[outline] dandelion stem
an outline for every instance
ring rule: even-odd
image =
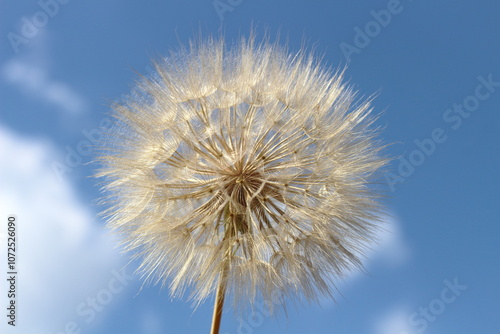
[[[217,289],[216,293],[216,297],[214,305],[214,311],[212,321],[212,325],[210,334],[218,334],[219,332],[222,315],[223,307],[225,296],[227,279],[229,268],[229,262],[232,249],[232,246],[230,246],[228,241],[232,239],[236,233],[234,225],[234,216],[231,212],[230,208],[227,204],[223,210],[224,214],[224,236],[222,240],[222,245],[226,244],[227,248],[225,254],[223,258],[223,265],[220,274],[220,278]]]
[[[212,321],[211,334],[218,334],[219,332],[222,315],[223,307],[225,296],[226,285],[227,275],[227,264],[222,272],[216,294],[216,299],[215,299],[213,316]]]

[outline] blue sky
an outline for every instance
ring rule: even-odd
[[[182,1],[0,1],[0,46],[0,206],[3,219],[14,212],[19,218],[19,292],[18,327],[8,327],[2,313],[1,333],[152,333],[192,333],[209,332],[212,306],[210,300],[194,311],[186,300],[171,300],[167,291],[155,286],[143,286],[140,277],[132,276],[135,262],[123,269],[130,258],[117,252],[115,239],[106,234],[95,203],[100,194],[93,179],[92,152],[86,142],[98,139],[99,127],[105,125],[110,103],[129,91],[138,73],[148,74],[151,57],[164,54],[197,36],[222,33],[229,41],[248,34],[253,25],[261,36],[266,29],[271,37],[279,33],[293,52],[305,45],[323,55],[323,62],[333,67],[348,65],[346,77],[365,97],[378,92],[373,107],[382,114],[376,124],[385,128],[381,138],[391,144],[386,153],[396,157],[384,181],[387,189],[387,230],[366,262],[367,273],[355,273],[339,286],[336,303],[324,299],[320,305],[289,306],[288,317],[281,313],[274,317],[257,308],[254,313],[238,319],[229,309],[224,313],[221,333],[359,333],[376,334],[453,333],[500,333],[500,285],[500,221],[498,217],[500,154],[500,38],[499,3],[495,1],[340,1],[264,1],[260,0]],[[5,306],[7,286],[1,279],[0,303]],[[5,255],[5,230],[2,226],[2,251]],[[5,272],[4,255],[0,265]]]

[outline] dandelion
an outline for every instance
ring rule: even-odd
[[[237,309],[261,297],[270,307],[291,297],[314,301],[324,295],[331,296],[335,280],[361,265],[362,254],[372,241],[377,224],[378,193],[373,186],[379,171],[387,162],[380,154],[381,147],[372,124],[370,101],[359,101],[354,91],[343,83],[342,71],[332,72],[317,62],[313,56],[303,52],[292,54],[274,42],[257,43],[251,38],[242,40],[230,49],[222,40],[209,39],[192,45],[155,62],[155,75],[141,79],[133,93],[113,107],[117,125],[106,139],[100,158],[103,166],[99,175],[106,178],[108,227],[123,237],[124,248],[142,261],[138,270],[147,281],[169,285],[172,296],[182,296],[189,287],[191,299],[198,304],[216,291],[212,334],[218,332],[225,295],[231,296]]]

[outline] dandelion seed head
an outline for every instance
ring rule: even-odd
[[[117,124],[104,141],[100,158],[102,166],[99,176],[106,179],[105,190],[110,207],[106,212],[109,228],[121,235],[125,249],[141,260],[139,272],[148,280],[168,286],[173,296],[182,296],[188,287],[192,291],[191,298],[197,302],[204,300],[215,290],[223,272],[227,273],[227,290],[237,306],[254,301],[259,294],[270,306],[290,295],[315,301],[321,295],[331,295],[335,279],[360,266],[363,252],[373,239],[377,218],[377,192],[373,188],[379,170],[387,163],[380,153],[382,147],[376,137],[369,101],[359,101],[354,91],[343,83],[342,72],[331,72],[303,51],[293,55],[276,43],[256,43],[252,37],[230,48],[221,40],[209,39],[181,50],[155,62],[155,74],[140,81],[135,92],[112,108]]]

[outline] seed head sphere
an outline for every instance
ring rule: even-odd
[[[388,161],[380,155],[383,145],[375,138],[379,132],[373,128],[370,101],[359,101],[354,91],[343,83],[342,71],[333,72],[317,62],[313,56],[302,51],[293,55],[273,41],[257,43],[254,38],[243,39],[230,48],[222,39],[207,38],[155,61],[155,74],[140,79],[132,93],[112,108],[117,124],[105,138],[100,157],[102,167],[99,176],[105,179],[108,226],[122,237],[124,248],[142,261],[138,270],[147,280],[168,285],[173,296],[181,296],[188,289],[193,301],[200,302],[213,293],[224,276],[226,289],[237,307],[262,297],[270,306],[289,297],[297,297],[303,300],[317,300],[320,295],[331,295],[335,280],[362,264],[360,259],[374,237],[377,226],[378,192],[374,186],[379,171]]]

